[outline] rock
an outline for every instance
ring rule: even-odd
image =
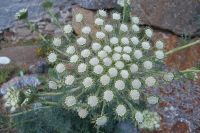
[[[154,106],[147,106],[152,110],[158,112],[162,117],[161,129],[158,130],[165,133],[166,129],[168,129],[170,133],[179,133],[178,131],[185,133],[192,132],[196,133],[197,130],[200,126],[200,85],[195,84],[194,82],[186,79],[181,79],[179,80],[174,80],[173,82],[166,84],[160,84],[160,88],[148,88],[146,89],[148,94],[151,94],[156,95],[160,97],[160,102],[158,105]]]
[[[83,26],[87,26],[86,25],[91,27],[93,33],[94,33],[98,30],[97,29],[94,24],[95,16],[96,13],[90,10],[82,8],[78,6],[73,6],[72,9],[72,17],[73,15],[72,22],[73,28],[76,34],[80,35],[81,34],[81,30]],[[81,23],[77,23],[75,20],[75,15],[77,14],[79,13],[83,14],[84,17],[82,25]]]
[[[170,68],[174,68],[180,70],[184,70],[188,68],[190,68],[196,66],[200,58],[200,45],[196,45],[196,46],[189,48],[186,49],[173,54],[173,55],[168,56],[166,60],[165,61],[166,63]],[[177,36],[170,33],[159,32],[155,32],[153,40],[163,40],[165,43],[165,50],[168,51],[177,47],[181,47],[179,46],[180,42],[180,38]]]
[[[199,24],[198,26],[197,16],[199,16],[200,12],[200,3],[199,1],[191,0],[166,0],[168,1],[159,0],[153,1],[155,0],[132,0],[132,11],[133,15],[140,17],[143,23],[148,25],[157,27],[161,29],[165,29],[173,32],[177,34],[183,34],[187,33],[193,35],[197,35],[197,32],[200,28]]]
[[[76,3],[82,7],[88,9],[98,10],[99,9],[109,9],[114,8],[117,4],[117,0],[76,0]]]
[[[16,77],[12,79],[6,83],[3,84],[0,88],[0,95],[2,95],[6,94],[7,90],[11,88],[12,87],[13,87],[17,89],[22,89],[28,87],[36,87],[42,83],[39,80],[37,75],[27,75],[20,77]]]
[[[35,64],[30,66],[29,69],[30,73],[34,74],[38,74],[47,73],[48,71],[48,63],[45,61],[39,61]]]
[[[7,29],[5,28],[9,28],[14,25],[15,25],[16,20],[15,17],[15,13],[19,11],[19,10],[23,8],[27,8],[28,6],[29,15],[29,19],[34,21],[38,21],[42,19],[44,15],[45,14],[46,14],[41,5],[43,1],[39,0],[7,0],[5,1],[1,1],[0,10],[0,19],[1,17],[0,26],[0,30]],[[64,5],[66,5],[61,9],[65,10],[65,8],[68,8],[73,2],[73,0],[54,0],[54,10],[58,10],[58,8]]]
[[[119,122],[116,126],[114,132],[115,133],[139,133],[139,132],[135,125],[129,121],[122,121],[124,122]]]
[[[0,51],[0,56],[6,56],[10,58],[11,59],[11,63],[15,64],[20,67],[26,67],[32,64],[33,64],[38,61],[38,58],[36,54],[36,50],[39,46],[34,45],[32,46],[18,46],[14,47],[2,48]]]
[[[177,121],[179,122],[175,122],[177,123],[172,127],[172,133],[190,133],[190,131],[188,126],[189,125],[183,122]]]

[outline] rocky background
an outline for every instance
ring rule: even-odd
[[[21,69],[26,69],[30,75],[26,76],[16,77],[5,83],[1,87],[1,94],[4,94],[4,88],[11,86],[15,86],[19,88],[30,85],[39,85],[40,83],[37,78],[37,74],[47,72],[48,66],[44,59],[37,55],[37,51],[40,46],[37,35],[32,33],[31,32],[24,23],[17,21],[14,16],[16,12],[22,8],[28,8],[30,14],[29,19],[37,24],[41,32],[48,35],[58,34],[59,30],[51,23],[51,19],[41,7],[42,0],[0,0],[0,56],[7,56],[11,58],[13,67],[14,66]],[[147,25],[153,28],[155,32],[153,39],[162,39],[166,44],[166,51],[179,46],[187,44],[187,43],[200,37],[200,2],[196,0],[132,0],[131,4],[132,10],[132,14],[140,17],[143,23],[140,25]],[[165,103],[161,103],[157,110],[163,115],[163,127],[157,132],[162,133],[187,133],[192,132],[196,133],[200,132],[200,117],[195,117],[200,115],[200,98],[200,83],[182,82],[181,81],[165,87],[167,88],[166,92],[159,91],[155,92],[167,99]],[[60,15],[60,23],[72,23],[74,14],[79,12],[85,15],[87,23],[92,26],[96,10],[103,9],[110,11],[116,6],[116,0],[54,0],[54,11]],[[183,70],[197,65],[200,60],[200,45],[198,45],[170,56],[166,61],[167,65],[176,69]],[[75,31],[78,35],[80,31],[78,27],[74,25]],[[176,92],[171,89],[177,88],[177,84],[180,90]],[[191,87],[193,91],[188,92]],[[192,97],[194,99],[188,99]],[[0,70],[2,69],[0,65]],[[186,102],[186,97],[188,98]]]

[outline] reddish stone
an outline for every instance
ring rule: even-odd
[[[187,124],[183,122],[178,121],[172,128],[171,131],[171,133],[190,133],[189,127],[188,124]]]

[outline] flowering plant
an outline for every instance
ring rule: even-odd
[[[37,100],[44,105],[62,106],[67,110],[75,111],[81,119],[88,117],[95,123],[98,133],[100,127],[105,125],[110,120],[116,119],[120,121],[126,119],[130,119],[138,124],[138,128],[155,129],[160,127],[160,116],[155,112],[150,112],[145,108],[147,104],[154,105],[159,102],[159,97],[145,93],[145,88],[152,87],[159,85],[158,79],[169,83],[176,77],[175,73],[167,71],[164,67],[164,60],[167,55],[182,49],[182,48],[176,49],[168,52],[164,52],[164,43],[160,40],[153,42],[151,39],[153,35],[153,29],[146,27],[139,27],[140,19],[135,16],[129,16],[131,21],[130,23],[125,22],[120,13],[115,12],[111,14],[111,18],[109,19],[109,14],[103,10],[98,10],[94,22],[97,32],[84,22],[84,15],[80,13],[75,15],[75,21],[81,25],[83,25],[80,36],[74,36],[72,25],[68,24],[63,26],[59,25],[59,26],[63,32],[63,36],[53,38],[50,43],[52,50],[48,55],[47,60],[55,67],[49,72],[48,87],[47,92],[40,92],[35,95]],[[56,23],[57,24],[56,18],[52,16]],[[10,99],[7,95],[5,99],[10,100]],[[43,36],[42,38],[48,43],[49,43]],[[14,107],[18,107],[16,101]],[[11,110],[14,111],[12,106]],[[14,93],[9,93],[9,95]]]

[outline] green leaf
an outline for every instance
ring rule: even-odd
[[[51,1],[47,0],[45,0],[42,4],[42,5],[44,9],[48,9],[52,8],[53,4]]]

